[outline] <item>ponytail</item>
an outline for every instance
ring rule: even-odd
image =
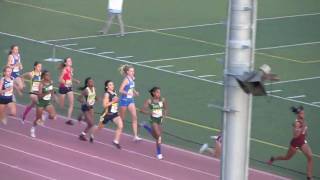
[[[125,65],[121,65],[118,69],[121,75],[125,76],[126,74],[127,76],[127,72],[130,68],[134,68],[133,67],[132,65],[124,64]]]
[[[71,57],[67,57],[63,60],[64,61],[60,63],[58,67],[58,68],[61,72],[66,66],[66,64],[67,60]]]

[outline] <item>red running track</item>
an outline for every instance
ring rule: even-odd
[[[0,171],[2,180],[17,180],[21,179],[26,180],[58,179],[75,180],[84,179],[97,180],[104,179],[111,180],[115,179],[124,180],[143,180],[164,179],[169,180],[173,179],[184,180],[215,180],[219,179],[219,160],[180,149],[167,145],[163,145],[163,150],[164,160],[157,160],[155,157],[155,147],[154,142],[146,140],[136,143],[130,135],[123,134],[121,141],[122,149],[118,150],[111,144],[114,134],[112,130],[105,129],[97,133],[95,139],[94,143],[80,141],[78,138],[79,133],[83,130],[84,125],[79,123],[73,126],[64,125],[65,118],[60,115],[56,121],[45,121],[45,126],[38,126],[36,132],[37,138],[30,138],[31,121],[27,120],[25,124],[20,123],[20,119],[24,106],[17,104],[18,112],[18,117],[9,117],[7,125],[0,124]],[[288,178],[257,170],[250,169],[249,179],[254,180],[287,180]],[[28,115],[29,119],[33,119],[34,115],[34,110]]]

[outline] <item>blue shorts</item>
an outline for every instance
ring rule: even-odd
[[[72,87],[59,87],[59,93],[62,94],[66,94],[72,91]]]
[[[20,72],[12,72],[11,74],[11,78],[12,77],[15,79],[20,76]]]
[[[13,96],[0,96],[0,104],[9,104],[9,103],[13,102]]]
[[[123,98],[125,99],[120,99],[119,104],[120,108],[121,107],[125,106],[126,107],[130,105],[131,103],[135,103],[133,98],[127,99],[129,98]]]

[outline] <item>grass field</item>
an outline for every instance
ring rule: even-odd
[[[208,104],[223,105],[223,88],[222,83],[225,34],[225,23],[227,11],[226,1],[218,0],[164,0],[160,1],[148,0],[125,1],[123,17],[128,34],[122,38],[115,35],[96,35],[105,22],[107,0],[54,0],[1,0],[0,5],[0,51],[1,67],[5,62],[10,44],[19,44],[26,72],[31,69],[34,61],[42,61],[45,68],[50,70],[57,80],[58,73],[57,63],[42,60],[52,57],[55,48],[55,57],[62,59],[67,56],[73,57],[76,78],[83,80],[90,75],[94,79],[101,95],[105,79],[113,79],[118,86],[122,79],[116,69],[122,64],[129,63],[135,65],[137,78],[136,83],[141,96],[135,99],[137,106],[141,107],[144,99],[148,97],[147,90],[156,85],[161,86],[163,95],[169,100],[170,115],[164,123],[166,134],[164,142],[195,151],[199,148],[199,143],[210,142],[209,136],[217,133],[221,123],[221,112],[217,109],[208,107]],[[303,179],[306,166],[306,158],[300,152],[291,161],[277,162],[271,168],[264,163],[271,155],[284,154],[291,138],[291,124],[295,117],[288,109],[293,105],[304,105],[309,129],[308,141],[314,153],[314,174],[319,180],[320,156],[320,147],[317,142],[320,136],[320,121],[319,116],[320,102],[319,91],[320,77],[319,73],[320,63],[320,0],[309,0],[302,2],[298,0],[259,0],[258,24],[255,65],[269,64],[274,72],[280,76],[281,81],[266,86],[271,93],[268,97],[255,97],[253,105],[251,153],[251,166],[297,179]],[[118,33],[118,25],[113,25],[111,34]],[[18,99],[22,103],[28,103],[28,96]],[[139,121],[147,120],[146,116],[139,115]],[[97,113],[102,109],[97,106]],[[65,110],[58,110],[64,115]],[[126,130],[130,131],[129,125]]]

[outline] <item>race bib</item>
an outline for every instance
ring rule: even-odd
[[[39,90],[39,86],[40,82],[33,82],[32,84],[31,91],[34,92],[40,91]]]
[[[13,94],[13,82],[9,83],[4,85],[5,89],[10,89],[4,93],[4,96],[12,96]]]
[[[127,93],[127,98],[132,98],[133,96],[133,89],[129,89]]]
[[[152,117],[153,117],[157,118],[162,117],[162,109],[156,109],[152,111]]]
[[[115,113],[119,112],[118,111],[118,103],[114,103],[111,105],[111,108],[110,112]]]
[[[117,113],[118,111],[118,103],[114,103],[111,105],[111,109],[110,112],[113,113]]]
[[[88,105],[93,106],[95,102],[95,96],[91,97],[88,97],[87,103]]]
[[[43,97],[43,99],[48,101],[49,100],[51,99],[51,93],[46,95]]]

